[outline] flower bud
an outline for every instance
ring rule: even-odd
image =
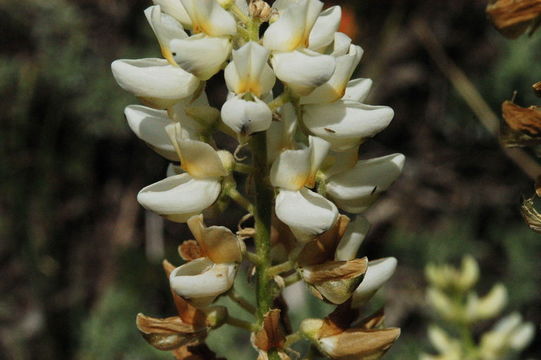
[[[249,12],[252,17],[257,19],[262,22],[268,21],[272,13],[272,10],[270,6],[266,1],[260,0],[254,0],[256,1],[251,1],[249,5]]]
[[[225,102],[221,111],[222,119],[225,124],[238,134],[243,135],[250,135],[255,132],[265,131],[270,127],[272,120],[272,112],[266,103],[265,103],[255,96],[254,101],[243,100],[240,96],[235,96]]]
[[[213,306],[203,310],[206,315],[206,323],[209,328],[214,329],[219,327],[225,323],[227,319],[228,315],[228,311],[226,307],[222,306]]]

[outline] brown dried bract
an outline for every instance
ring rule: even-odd
[[[504,101],[502,104],[502,111],[503,117],[506,123],[512,130],[524,132],[531,136],[541,136],[541,108],[537,106],[532,106],[525,108],[517,105],[510,101]]]
[[[375,330],[353,329],[347,330],[333,338],[333,345],[331,349],[327,348],[327,355],[334,359],[357,359],[361,360],[366,359],[376,359],[383,355],[392,345],[400,335],[400,329],[396,328],[389,328],[387,329]]]
[[[139,313],[136,319],[136,324],[139,330],[144,333],[147,334],[153,333],[160,334],[181,333],[188,334],[196,332],[196,330],[192,324],[188,324],[182,321],[178,316],[170,317],[162,319],[150,317],[143,314]]]
[[[280,322],[280,315],[281,311],[278,309],[273,309],[265,314],[263,324],[263,328],[255,333],[254,340],[254,344],[257,348],[266,352],[270,351],[272,349],[279,349],[283,348],[285,341],[285,335]]]
[[[384,313],[384,308],[380,308],[379,310],[365,318],[360,322],[359,328],[369,330],[367,329],[372,329],[379,328],[383,325],[385,316]]]
[[[197,343],[206,337],[206,329],[196,329],[193,325],[185,323],[178,317],[172,317],[161,319],[149,317],[139,313],[136,320],[137,327],[147,342],[157,349],[165,351],[173,350],[181,346],[192,343]]]
[[[262,0],[251,0],[249,4],[249,11],[251,16],[258,19],[263,22],[267,21],[270,17],[272,13],[272,9],[268,3]]]
[[[322,264],[305,267],[303,273],[303,277],[306,282],[313,284],[319,284],[324,282],[333,281],[345,280],[357,277],[365,273],[367,268],[368,262],[367,258],[365,256],[364,258],[347,261],[330,261]]]
[[[191,261],[204,256],[201,248],[197,242],[198,241],[192,240],[188,240],[184,242],[178,247],[178,251],[181,258],[186,261]]]
[[[532,85],[532,88],[535,94],[539,97],[541,97],[541,81],[539,81]]]
[[[541,14],[541,0],[497,0],[487,6],[486,11],[495,27],[499,31],[505,36],[512,38],[517,37],[524,33]]]
[[[345,233],[350,220],[346,215],[340,215],[338,219],[331,228],[305,245],[298,257],[297,261],[301,266],[305,266],[319,264],[334,258],[335,252],[340,240]]]
[[[541,215],[535,208],[533,202],[533,198],[528,199],[524,199],[523,203],[521,207],[521,213],[523,217],[524,221],[525,221],[529,228],[536,232],[541,233]]]

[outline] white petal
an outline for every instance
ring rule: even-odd
[[[338,244],[335,254],[335,260],[342,261],[346,261],[355,259],[358,251],[364,239],[370,228],[370,224],[364,216],[358,215],[348,226],[346,232]]]
[[[216,123],[220,115],[219,110],[209,105],[207,96],[205,91],[202,91],[200,96],[194,100],[191,98],[185,98],[180,101],[171,108],[169,114],[173,121],[180,123],[181,127],[189,133],[189,138],[196,140],[200,138],[201,134],[205,132]]]
[[[225,37],[210,37],[200,34],[184,39],[178,39],[170,41],[170,48],[174,58],[181,68],[195,75],[202,80],[207,80],[215,74],[220,71],[223,64],[227,59],[231,51],[231,43],[229,39]]]
[[[372,87],[373,83],[371,79],[365,78],[359,78],[357,79],[351,80],[348,84],[343,97],[344,100],[348,100],[360,102],[362,103],[367,97]]]
[[[489,292],[489,293],[480,299],[476,307],[476,310],[474,316],[478,319],[488,319],[496,317],[500,313],[507,303],[508,296],[507,291],[504,285],[500,284],[495,284]]]
[[[334,39],[333,48],[331,55],[338,57],[347,54],[351,45],[352,41],[350,37],[345,34],[340,32],[336,32],[334,35]]]
[[[272,6],[280,8],[280,15],[278,20],[271,24],[265,32],[263,39],[263,45],[270,50],[279,51],[291,51],[307,45],[309,34],[323,6],[323,2],[316,0],[297,0],[299,1],[281,2],[277,2]]]
[[[272,120],[272,112],[266,103],[265,103],[255,96],[254,101],[249,101],[242,99],[239,95],[226,101],[221,110],[222,119],[225,124],[238,134],[244,134],[248,135],[255,132],[264,131],[270,127]]]
[[[131,105],[126,107],[124,112],[129,126],[136,136],[145,142],[150,146],[158,153],[167,159],[173,161],[179,161],[178,155],[165,129],[167,125],[171,124],[171,121],[168,117],[166,111],[158,110],[139,105]]]
[[[355,291],[352,298],[352,306],[357,307],[362,305],[368,301],[377,291],[381,287],[388,281],[393,274],[396,268],[397,262],[396,258],[392,257],[391,257],[370,261],[363,280],[359,286]]]
[[[155,183],[144,188],[138,193],[137,200],[144,207],[177,222],[186,222],[190,216],[199,214],[214,203],[220,194],[221,188],[220,182],[216,179],[195,179],[186,173],[172,176]]]
[[[178,21],[184,26],[191,27],[191,20],[188,14],[179,0],[153,0],[154,5],[160,5],[162,11],[167,14],[173,17]]]
[[[401,172],[406,158],[401,154],[392,154],[385,156],[368,160],[362,160],[357,163],[354,168],[343,173],[335,175],[329,178],[326,189],[329,196],[335,201],[338,206],[347,211],[355,213],[359,213],[365,210],[377,197],[382,192],[388,189],[393,182],[397,179]]]
[[[169,163],[167,168],[166,171],[166,177],[169,177],[181,174],[184,172],[179,165],[178,165],[174,163]]]
[[[359,148],[358,146],[339,152],[331,151],[325,160],[322,167],[322,171],[327,178],[331,176],[339,173],[344,172],[354,167],[358,160],[359,156]]]
[[[348,54],[336,58],[336,68],[334,73],[330,79],[324,84],[320,86],[307,96],[301,98],[301,104],[318,104],[334,102],[340,99],[344,96],[349,81],[355,69],[359,63],[363,52],[362,48],[353,44]]]
[[[267,150],[268,162],[272,163],[282,150],[293,148],[294,144],[293,138],[297,127],[297,118],[295,109],[291,103],[285,103],[279,110],[280,121],[273,121],[270,127],[266,133],[267,141]]]
[[[182,156],[181,161],[182,168],[195,178],[200,178],[200,179],[224,176],[227,174],[222,164],[220,157],[215,149],[207,143],[200,141],[196,141],[188,139],[185,139],[179,143]]]
[[[305,148],[298,150],[286,150],[280,153],[278,157],[271,166],[270,177],[271,183],[274,187],[278,187],[283,189],[297,191],[303,188],[310,174],[310,164],[311,148]]]
[[[533,339],[535,335],[535,327],[533,323],[525,323],[520,325],[509,338],[509,345],[512,349],[516,351],[520,351],[527,347]]]
[[[333,42],[335,33],[338,29],[341,19],[341,10],[340,6],[333,6],[322,12],[317,19],[309,35],[309,48],[313,50],[318,50],[327,46]]]
[[[329,229],[334,223],[338,216],[338,210],[334,204],[322,196],[305,188],[298,191],[281,190],[276,199],[276,216],[283,222],[288,225],[298,240],[302,242],[306,242]]]
[[[190,139],[178,124],[172,123],[166,127],[167,134],[175,140],[178,149],[182,169],[189,173],[192,177],[200,179],[221,177],[227,175],[227,173],[222,164],[219,154],[212,146],[205,142]]]
[[[223,9],[217,1],[213,0],[180,0],[186,11],[189,15],[192,21],[193,32],[198,33],[202,32],[210,36],[219,36],[232,35],[236,34],[236,22],[232,14]]]
[[[328,81],[334,73],[336,64],[334,57],[329,55],[322,55],[316,52],[309,50],[298,51],[279,53],[275,53],[271,60],[274,71],[277,77],[284,82],[295,92],[300,95],[307,95],[317,87]]]
[[[207,258],[200,258],[189,262],[173,270],[170,275],[169,279],[171,289],[177,294],[182,297],[190,300],[197,306],[202,306],[210,304],[215,298],[229,290],[233,286],[237,268],[237,264],[215,264]]]
[[[269,51],[255,42],[251,41],[232,53],[233,61],[229,63],[224,72],[224,76],[229,90],[237,94],[241,94],[249,92],[259,97],[271,91],[275,81],[274,73],[267,62],[269,54]]]
[[[158,4],[153,6],[149,7],[144,11],[148,21],[160,45],[164,57],[171,62],[172,59],[169,47],[170,41],[174,39],[183,39],[188,37],[181,24],[171,16],[161,12],[161,8]]]
[[[194,76],[178,67],[173,66],[163,59],[141,59],[137,60],[117,60],[112,63],[111,68],[116,81],[125,90],[131,92],[136,96],[152,100],[156,99],[165,101],[160,101],[161,105],[171,106],[180,100],[193,94],[199,86],[199,80]]]
[[[390,123],[394,115],[393,111],[390,107],[384,106],[372,106],[349,101],[339,101],[329,104],[312,104],[303,106],[303,121],[305,126],[312,134],[320,137],[328,141],[333,145],[332,149],[338,151],[343,151],[360,144],[361,140],[375,135],[387,127]]]
[[[310,158],[310,171],[309,178],[307,182],[306,186],[313,187],[315,183],[316,174],[317,174],[330,149],[331,145],[330,143],[318,137],[309,136]]]
[[[516,312],[515,312],[508,315],[501,319],[496,323],[491,331],[504,334],[509,334],[522,323],[522,315]]]

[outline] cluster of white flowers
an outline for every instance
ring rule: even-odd
[[[442,329],[434,325],[429,328],[428,334],[430,340],[440,354],[436,356],[423,354],[420,360],[459,360],[463,359],[480,360],[486,360],[505,359],[510,353],[522,351],[532,340],[535,332],[533,324],[522,321],[521,314],[514,313],[503,318],[496,323],[491,330],[482,334],[478,345],[473,342],[471,330],[478,322],[495,318],[501,313],[507,302],[507,290],[502,284],[497,284],[484,296],[480,298],[472,289],[479,280],[479,271],[478,264],[472,256],[464,256],[460,270],[449,265],[439,265],[429,264],[426,268],[426,276],[430,284],[427,294],[428,302],[438,315],[448,323],[453,324],[462,330],[461,338],[455,338]]]
[[[145,10],[146,17],[157,38],[163,58],[113,61],[112,71],[119,85],[139,98],[144,105],[130,105],[124,110],[129,126],[139,138],[172,163],[165,179],[141,189],[137,199],[142,206],[175,222],[187,222],[196,239],[198,256],[171,272],[170,281],[173,291],[196,307],[203,308],[231,288],[244,252],[243,238],[222,227],[205,227],[201,213],[226,196],[239,201],[233,173],[255,168],[229,152],[217,149],[213,136],[219,130],[238,140],[241,146],[253,140],[254,135],[264,133],[267,173],[263,174],[274,189],[274,222],[287,225],[280,238],[290,231],[294,238],[293,242],[276,241],[275,252],[285,254],[284,260],[294,263],[292,270],[313,287],[320,297],[332,303],[341,304],[354,297],[353,302],[360,305],[370,298],[394,272],[396,259],[390,258],[369,262],[354,258],[369,226],[362,214],[396,179],[402,171],[405,158],[401,153],[359,161],[359,146],[388,126],[394,115],[392,108],[364,104],[372,83],[370,79],[351,79],[363,53],[362,48],[353,44],[348,36],[338,31],[342,9],[336,5],[323,11],[323,2],[316,0],[276,0],[271,7],[263,1],[229,0],[154,0],[154,5]],[[206,94],[206,81],[222,71],[229,94],[221,109],[210,106]],[[325,250],[316,260],[311,249],[326,240]],[[349,219],[339,213],[340,209],[357,217],[348,225]],[[259,25],[269,22],[263,33]]]

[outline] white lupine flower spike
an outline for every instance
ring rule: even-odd
[[[143,105],[128,105],[124,112],[131,131],[168,162],[165,178],[141,189],[136,198],[143,207],[174,222],[187,223],[195,239],[182,241],[177,251],[185,262],[179,266],[163,261],[178,316],[159,319],[139,315],[137,325],[146,340],[157,349],[172,351],[177,357],[204,348],[209,331],[226,323],[252,332],[251,342],[263,360],[274,356],[288,360],[291,338],[307,340],[329,359],[380,359],[399,336],[400,329],[383,327],[383,312],[366,317],[361,309],[395,272],[397,261],[393,256],[370,261],[359,253],[371,226],[362,213],[400,176],[406,158],[400,153],[359,161],[360,146],[390,125],[394,112],[390,107],[365,104],[373,81],[352,78],[364,52],[345,34],[338,31],[342,16],[341,6],[326,7],[320,0],[274,0],[271,4],[261,0],[154,0],[144,13],[159,45],[155,58],[114,61],[110,67],[119,86],[137,97]],[[302,281],[315,297],[337,307],[326,319],[305,319],[287,340],[282,324],[288,323],[287,314],[274,308],[275,300],[285,286]],[[497,289],[485,297],[471,296],[467,312],[451,306],[442,291],[435,289],[428,298],[451,317],[473,314],[487,317],[502,307],[502,293]],[[514,324],[512,332],[500,325],[486,341],[485,352],[495,353],[494,340],[504,338],[514,349],[525,345],[530,336],[530,328]],[[235,292],[235,280],[245,259],[253,264],[257,302],[255,306]],[[243,213],[236,233],[225,226],[205,226],[205,221],[216,223],[218,214],[231,206],[238,206]],[[227,296],[255,319],[253,323],[232,316],[225,306],[215,304],[220,296]],[[467,261],[464,273],[457,277],[462,288],[471,287],[478,277],[474,267]],[[239,142],[233,154],[223,148],[221,132]],[[227,92],[221,102],[211,87],[222,78]],[[455,345],[435,330],[432,338],[438,339],[441,350]]]

